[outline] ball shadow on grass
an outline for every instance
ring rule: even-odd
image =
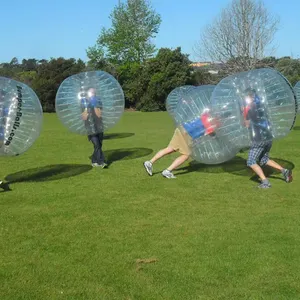
[[[300,126],[296,126],[292,128],[294,129],[292,130],[300,130]]]
[[[129,160],[143,157],[148,155],[152,153],[153,151],[152,149],[146,148],[124,148],[122,149],[113,149],[104,151],[104,154],[106,159],[108,163],[108,165],[110,165],[116,161],[123,160]]]
[[[214,173],[218,174],[223,173],[229,173],[234,175],[251,177],[250,180],[256,180],[257,176],[253,172],[246,164],[246,159],[241,157],[237,156],[231,160],[222,164],[216,165],[207,165],[203,164],[193,161],[186,167],[178,169],[179,173],[177,175],[186,173],[191,172]],[[286,160],[275,158],[271,158],[283,167],[291,170],[295,168],[295,165],[291,162]],[[263,166],[263,170],[267,178],[268,177],[273,177],[273,175],[277,175],[281,173],[280,172],[271,168],[267,166]]]
[[[124,132],[126,133],[112,133],[104,134],[104,140],[119,139],[123,138],[127,138],[136,135],[133,133],[128,133]]]
[[[87,172],[92,169],[92,166],[83,164],[59,164],[57,165],[50,165],[42,167],[29,169],[17,172],[6,176],[5,179],[7,181],[6,184],[9,184],[23,182],[42,182],[46,181],[57,180],[71,177],[79,175],[83,173]]]

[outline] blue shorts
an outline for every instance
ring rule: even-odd
[[[265,165],[269,160],[269,152],[272,146],[272,140],[271,142],[267,142],[253,143],[250,149],[247,162],[247,166],[251,166],[258,163],[261,166]]]

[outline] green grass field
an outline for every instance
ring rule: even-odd
[[[174,173],[178,179],[168,180],[159,175],[161,171],[170,164],[175,155],[164,158],[155,165],[155,175],[149,178],[141,164],[169,142],[173,132],[173,123],[166,113],[152,113],[126,112],[117,126],[106,135],[103,148],[110,164],[108,169],[91,169],[89,158],[93,148],[86,137],[69,133],[59,122],[55,114],[45,116],[43,132],[31,149],[19,157],[1,158],[1,169],[0,178],[6,178],[12,191],[0,192],[0,299],[102,299],[134,300],[147,299],[203,299],[207,300],[228,299],[300,299],[300,210],[298,177],[300,126],[296,127],[287,138],[274,143],[271,156],[284,165],[294,169],[294,183],[286,184],[278,174],[271,174],[272,189],[258,190],[245,163],[246,152],[225,165],[213,166],[186,164]]]

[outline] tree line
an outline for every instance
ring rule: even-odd
[[[122,87],[126,98],[126,108],[130,108],[143,111],[154,111],[165,110],[165,101],[169,93],[178,86],[187,85],[217,84],[223,78],[227,76],[226,67],[222,65],[210,65],[197,68],[193,67],[187,55],[183,54],[180,48],[174,49],[163,48],[158,51],[156,56],[141,63],[132,63],[122,64],[112,69],[111,66],[104,66],[101,69],[110,73],[118,80]],[[31,87],[37,94],[41,102],[44,112],[55,112],[55,96],[60,84],[68,77],[77,73],[86,71],[97,70],[81,60],[60,58],[53,58],[49,60],[24,59],[19,64],[18,59],[14,58],[8,63],[4,63],[0,64],[0,76],[11,78],[23,82]],[[271,67],[276,69],[282,73],[293,85],[300,80],[300,60],[289,57],[276,58],[274,57],[267,57],[257,63],[256,67]],[[217,75],[211,72],[212,69],[217,70]]]

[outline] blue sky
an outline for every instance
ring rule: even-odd
[[[48,59],[52,57],[78,58],[87,59],[85,50],[90,46],[94,45],[102,26],[109,27],[110,23],[109,15],[118,0],[86,0],[82,1],[76,0],[2,0],[1,5],[0,30],[0,62],[7,62],[16,56],[19,60],[26,58]],[[212,21],[222,8],[228,4],[231,0],[152,0],[152,5],[162,18],[162,22],[159,33],[154,41],[157,47],[167,47],[174,48],[180,45],[184,53],[190,54],[190,59],[199,60],[194,54],[193,47],[199,39],[200,33],[204,26]],[[300,22],[300,0],[265,0],[264,2],[269,10],[280,17],[280,28],[276,36],[277,49],[274,54],[278,57],[288,55],[300,58],[300,40],[299,36]]]

